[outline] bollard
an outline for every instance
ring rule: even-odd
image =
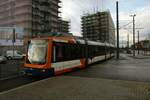
[[[1,63],[0,66],[0,81],[2,77],[2,75],[1,72],[2,74],[1,67]]]

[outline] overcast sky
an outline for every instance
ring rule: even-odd
[[[116,17],[115,0],[60,0],[62,1],[62,5],[61,3],[62,8],[60,10],[62,11],[61,16],[62,17],[71,21],[71,27],[70,31],[75,35],[81,35],[81,16],[86,13],[92,13],[96,11],[106,10],[109,9],[113,18],[115,25],[116,23]],[[128,16],[135,13],[137,15],[136,18],[136,27],[139,28],[145,28],[141,30],[140,31],[140,35],[141,39],[145,39],[146,35],[148,38],[148,36],[150,29],[149,24],[150,26],[150,0],[119,0],[119,9],[120,23],[120,27],[121,27],[127,24],[132,21],[132,18]],[[127,35],[129,32],[130,36],[130,40],[132,40],[132,29],[125,30],[121,29],[120,32],[120,41],[126,41],[127,39]],[[132,23],[125,27],[128,28],[132,28]],[[137,30],[136,31],[137,33]]]

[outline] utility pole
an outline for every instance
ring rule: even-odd
[[[122,50],[124,47],[124,41],[122,39]]]
[[[149,35],[149,50],[150,48],[150,33]]]
[[[130,42],[129,38],[129,34],[127,36],[128,42],[127,46],[128,44],[128,50],[129,48],[129,40]]]
[[[116,1],[116,15],[117,21],[116,19],[117,32],[117,59],[119,59],[119,12],[118,1]]]
[[[15,28],[13,28],[13,37],[12,41],[13,45],[13,58],[14,56],[14,48],[15,48],[14,44],[16,41],[16,39]]]
[[[139,45],[140,47],[139,38],[139,30],[137,31],[138,33],[138,47],[137,45],[138,49],[138,55],[139,53],[139,48],[140,50]]]
[[[135,18],[136,14],[130,16],[133,17],[133,56],[135,56]]]
[[[127,52],[129,49],[129,32],[127,35]]]

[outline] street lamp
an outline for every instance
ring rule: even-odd
[[[135,18],[136,14],[132,14],[134,15],[130,15],[130,17],[133,17],[133,56],[135,56]]]
[[[119,10],[118,1],[120,0],[116,0],[116,21],[117,33],[117,59],[119,59]]]
[[[139,37],[139,30],[137,31],[138,35],[138,47],[137,45],[138,51],[138,55],[139,53],[139,48],[140,50],[139,44],[140,46],[139,40],[140,42]]]

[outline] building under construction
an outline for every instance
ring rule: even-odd
[[[58,21],[58,32],[67,33],[69,33],[70,26],[70,22],[66,20],[60,19]]]
[[[60,13],[59,11],[60,5],[59,7],[60,0],[0,0],[0,27],[18,27],[23,29],[24,31],[24,35],[28,37],[35,35],[39,33],[48,32],[57,32],[58,30],[58,18],[59,20],[58,14]]]
[[[99,12],[92,14],[87,14],[83,16],[82,17],[82,22],[81,20],[82,26],[82,33],[83,37],[88,39],[91,40],[95,41],[106,42],[110,43],[115,44],[115,28],[114,23],[112,19],[111,15],[109,11],[102,11],[104,12]]]

